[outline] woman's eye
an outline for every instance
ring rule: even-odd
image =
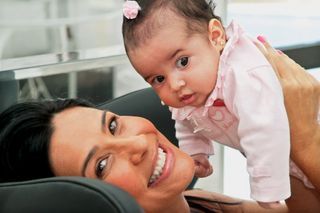
[[[105,158],[100,161],[98,163],[96,167],[96,176],[100,178],[104,175],[103,174],[108,162],[108,158]]]
[[[188,59],[189,61],[188,57],[183,57],[179,59],[176,63],[177,67],[182,68],[188,65]]]
[[[118,125],[116,116],[114,116],[110,119],[109,126],[110,127],[108,127],[111,134],[114,135],[117,129],[117,127]]]
[[[156,84],[160,84],[161,83],[165,80],[164,76],[163,76],[159,75],[161,76],[157,76],[153,79],[152,83]]]

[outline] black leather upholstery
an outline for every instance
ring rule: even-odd
[[[131,196],[119,188],[98,180],[79,177],[55,177],[53,178],[41,179],[37,180],[0,184],[0,212],[3,213],[84,213],[96,213],[100,212],[117,213],[127,213],[131,212],[138,213],[143,212],[142,210]]]

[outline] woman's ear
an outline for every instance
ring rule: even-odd
[[[212,19],[209,21],[208,28],[208,33],[209,39],[212,45],[219,49],[217,50],[222,50],[224,47],[226,42],[225,31],[220,21],[216,19]]]

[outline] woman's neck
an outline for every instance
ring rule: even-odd
[[[178,199],[173,200],[170,205],[169,203],[167,206],[167,208],[160,209],[159,211],[152,211],[152,213],[164,213],[162,212],[171,213],[190,213],[190,209],[188,204],[183,194],[180,194],[182,195],[176,198]]]
[[[186,213],[190,213],[190,209],[189,205],[184,196],[185,195],[181,195],[180,199],[176,202],[178,204],[174,205],[173,204],[173,209],[170,211],[173,212]]]

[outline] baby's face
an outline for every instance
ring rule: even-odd
[[[170,21],[155,32],[153,37],[149,39],[141,45],[128,53],[132,64],[137,71],[154,89],[161,99],[165,104],[176,108],[180,108],[186,106],[202,106],[214,88],[216,81],[220,54],[220,50],[215,47],[210,41],[210,37],[209,33],[188,33],[185,22],[177,16],[175,17],[170,17]]]

